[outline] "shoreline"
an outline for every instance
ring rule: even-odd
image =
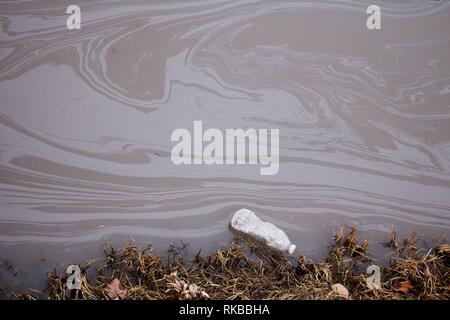
[[[367,239],[358,240],[357,230],[353,228],[346,230],[341,227],[334,235],[330,245],[328,255],[322,260],[314,262],[301,254],[297,256],[297,261],[293,262],[281,254],[250,240],[237,237],[226,249],[216,251],[209,255],[201,256],[199,252],[193,261],[185,261],[176,251],[166,263],[149,247],[142,249],[134,244],[127,245],[117,250],[110,246],[105,249],[104,258],[80,264],[80,290],[67,288],[68,274],[58,274],[54,271],[48,273],[48,288],[43,291],[14,292],[10,294],[10,299],[50,299],[54,300],[69,299],[91,300],[104,299],[120,300],[171,299],[183,300],[208,299],[277,299],[281,300],[290,299],[312,300],[345,299],[355,300],[360,299],[423,299],[446,300],[450,299],[450,245],[444,242],[429,250],[417,247],[418,238],[414,233],[407,239],[399,240],[394,231],[384,244],[391,252],[389,262],[384,265],[376,265],[377,258],[367,253],[371,243]],[[380,275],[379,283],[373,282],[377,269]]]

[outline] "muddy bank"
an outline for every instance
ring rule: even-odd
[[[67,275],[61,275],[51,271],[48,275],[48,288],[43,292],[33,291],[11,294],[11,298],[20,299],[133,299],[309,299],[450,299],[450,246],[443,242],[428,251],[418,247],[418,237],[414,234],[400,241],[394,231],[384,244],[389,250],[389,263],[380,266],[380,282],[374,281],[377,258],[367,253],[371,243],[364,239],[358,240],[356,229],[345,230],[341,227],[334,236],[329,248],[329,255],[321,261],[313,262],[303,255],[298,256],[295,261],[291,261],[277,252],[271,251],[247,240],[237,238],[225,249],[217,250],[214,254],[202,256],[200,251],[193,261],[185,261],[181,258],[184,248],[170,248],[170,258],[165,262],[149,248],[141,249],[133,243],[117,250],[109,246],[105,249],[105,257],[95,262],[91,261],[81,265],[81,290],[67,290]]]

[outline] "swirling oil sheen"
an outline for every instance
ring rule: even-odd
[[[231,240],[227,225],[234,211],[245,206],[285,230],[301,252],[311,257],[320,256],[337,225],[356,225],[376,244],[394,227],[402,236],[415,230],[428,242],[450,233],[450,5],[448,1],[381,1],[383,29],[371,31],[366,28],[366,7],[380,1],[78,1],[82,15],[81,30],[66,29],[68,1],[18,1],[0,1],[0,257],[17,265],[18,277],[10,277],[8,271],[0,270],[0,282],[7,286],[41,286],[46,269],[96,256],[106,240],[122,244],[132,238],[141,244],[152,243],[160,253],[177,240],[190,242],[189,251],[213,250]],[[172,130],[192,127],[194,120],[201,120],[206,128],[276,128],[280,130],[280,170],[276,176],[260,176],[258,166],[175,166],[170,159]]]

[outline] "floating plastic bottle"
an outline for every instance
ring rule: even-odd
[[[231,227],[237,231],[247,235],[263,243],[273,249],[280,251],[286,251],[291,255],[295,250],[296,246],[292,244],[287,235],[282,230],[271,223],[263,221],[256,216],[255,213],[247,209],[239,209],[233,216],[231,220]]]

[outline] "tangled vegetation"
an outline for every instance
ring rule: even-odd
[[[165,264],[149,247],[142,250],[133,243],[117,250],[109,246],[105,251],[105,258],[102,264],[90,262],[81,266],[81,290],[67,290],[67,274],[59,275],[54,272],[48,274],[48,289],[42,293],[31,293],[13,294],[14,299],[130,299],[134,300],[147,299],[308,299],[450,299],[450,246],[443,242],[433,249],[427,251],[417,248],[417,236],[413,235],[407,239],[399,241],[394,231],[385,244],[392,252],[391,258],[387,266],[380,266],[381,279],[378,285],[372,286],[368,285],[368,278],[373,275],[367,273],[367,267],[374,263],[367,253],[370,243],[366,240],[358,241],[356,229],[351,229],[346,232],[341,227],[335,234],[328,256],[322,261],[314,262],[301,255],[295,264],[289,261],[279,253],[271,251],[247,240],[237,239],[227,248],[206,256],[197,255],[193,262],[185,262],[176,254]]]

